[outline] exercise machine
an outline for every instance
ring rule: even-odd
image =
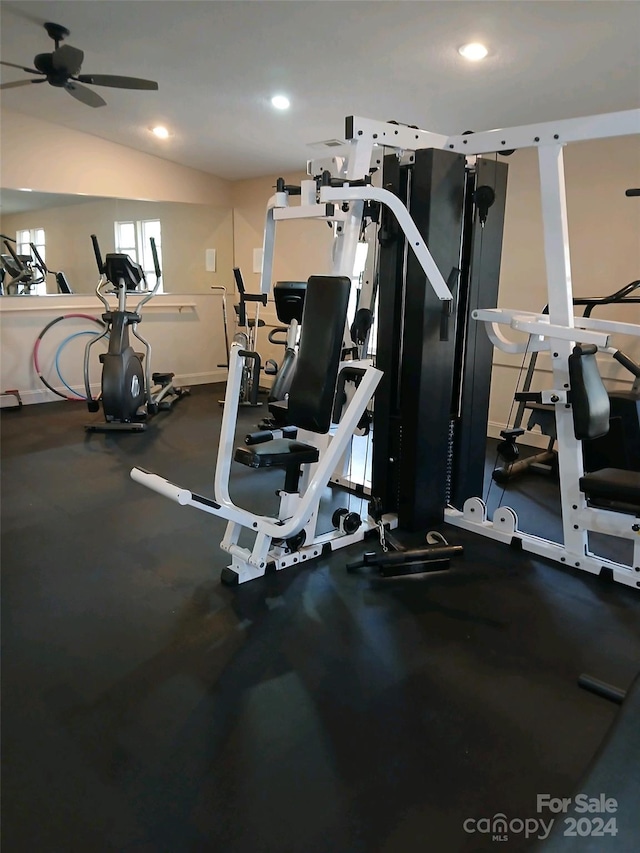
[[[70,294],[73,292],[64,271],[55,271],[49,270],[46,264],[42,258],[35,244],[30,243],[31,249],[36,259],[38,267],[42,274],[44,281],[47,275],[53,275],[55,279],[57,289],[60,294]]]
[[[505,484],[528,472],[548,474],[557,471],[555,416],[553,405],[540,402],[537,394],[530,392],[539,353],[534,351],[528,354],[528,363],[521,390],[514,395],[514,401],[518,403],[512,426],[501,431],[502,441],[498,444],[497,451],[504,464],[495,468],[491,476],[498,484]],[[610,392],[611,424],[607,435],[583,444],[586,471],[612,466],[640,472],[640,368],[627,356],[618,351],[613,357],[634,376],[634,384],[631,390]],[[640,281],[633,281],[606,297],[576,297],[573,301],[574,306],[584,306],[583,317],[590,317],[595,307],[606,305],[640,305]],[[537,426],[549,440],[546,450],[521,458],[517,440],[526,433],[523,425],[526,412],[530,412],[525,429],[531,431]],[[542,314],[549,313],[546,306]]]
[[[142,309],[157,292],[161,281],[161,274],[155,242],[152,237],[151,245],[156,277],[154,289],[148,290],[143,269],[126,255],[117,253],[107,254],[103,263],[97,237],[91,236],[100,278],[95,292],[106,308],[101,318],[105,324],[105,332],[87,343],[84,358],[84,378],[87,403],[90,412],[98,412],[101,404],[106,422],[86,425],[86,431],[106,431],[110,430],[143,431],[147,426],[147,419],[159,411],[169,409],[190,390],[173,385],[173,373],[151,373],[151,346],[139,333],[137,328],[142,319]],[[108,351],[99,356],[102,366],[101,399],[93,399],[90,382],[90,361],[91,347],[108,335],[109,339]],[[134,311],[127,310],[127,297],[134,293],[143,294]],[[130,343],[129,330],[144,345],[144,353],[136,353]],[[113,311],[104,293],[117,293],[117,308]]]
[[[260,379],[262,368],[261,358],[257,350],[258,329],[266,325],[259,315],[260,305],[265,306],[268,297],[266,293],[255,294],[247,293],[240,268],[233,268],[234,277],[239,296],[239,303],[234,306],[237,328],[232,340],[241,348],[243,361],[242,378],[239,391],[239,405],[255,407],[262,405],[259,399]],[[248,317],[247,303],[255,303],[255,317]],[[277,368],[275,364],[270,367],[274,373]]]
[[[333,513],[333,529],[325,532],[318,528],[320,502],[332,476],[343,457],[383,374],[368,360],[353,359],[354,348],[347,329],[347,312],[355,254],[366,204],[370,201],[391,206],[430,284],[444,302],[452,296],[404,204],[393,194],[370,184],[369,178],[350,183],[341,168],[342,175],[323,174],[305,181],[297,191],[289,191],[279,178],[275,193],[267,205],[261,292],[267,294],[270,288],[276,222],[308,216],[332,224],[334,229],[333,276],[311,276],[307,283],[296,368],[288,396],[287,423],[297,431],[296,438],[275,438],[233,450],[244,355],[240,343],[233,343],[216,468],[213,500],[136,467],[131,472],[132,479],[179,503],[227,519],[227,528],[221,547],[232,559],[222,576],[226,583],[243,583],[264,574],[268,568],[278,570],[316,558],[322,554],[362,540],[365,535],[391,529],[396,523],[392,517],[365,515],[356,519],[350,511]],[[228,493],[232,459],[253,469],[284,468],[285,481],[277,517],[259,516],[233,504]],[[250,547],[239,540],[242,534],[254,536]],[[300,204],[289,206],[290,196],[299,197]],[[343,393],[348,383],[351,392]]]
[[[34,288],[45,280],[44,272],[38,267],[31,255],[22,254],[18,255],[11,245],[12,239],[2,235],[4,244],[9,254],[2,253],[0,257],[4,273],[2,284],[5,295],[31,295]],[[11,277],[7,280],[7,275]]]
[[[131,478],[178,502],[225,518],[231,523],[221,547],[232,555],[231,573],[240,583],[262,574],[269,565],[278,569],[319,555],[326,547],[306,526],[328,481],[375,389],[373,493],[366,519],[352,539],[344,529],[333,531],[330,548],[356,541],[364,529],[384,534],[396,527],[415,529],[441,521],[592,573],[608,572],[619,582],[640,587],[635,571],[640,561],[637,517],[621,508],[635,503],[640,485],[614,474],[584,474],[581,433],[574,433],[573,408],[580,392],[579,370],[571,384],[568,359],[577,343],[608,350],[611,333],[640,335],[640,326],[573,317],[562,150],[570,142],[638,133],[640,110],[632,111],[454,136],[448,136],[388,122],[349,116],[344,133],[350,147],[347,157],[335,157],[319,170],[317,160],[308,164],[308,176],[293,193],[280,179],[267,207],[261,289],[265,294],[270,288],[276,222],[308,217],[331,223],[334,230],[333,279],[349,278],[366,211],[382,206],[381,233],[391,253],[379,263],[380,298],[378,344],[387,342],[388,352],[377,352],[375,368],[362,366],[364,373],[349,380],[356,390],[343,396],[350,401],[328,446],[311,429],[299,435],[301,458],[288,438],[283,446],[262,442],[263,451],[249,454],[251,467],[285,466],[287,480],[277,521],[240,510],[229,501],[227,488],[233,450],[226,401],[213,501],[137,468]],[[534,347],[551,351],[554,389],[543,392],[543,401],[555,404],[564,542],[554,543],[519,530],[515,512],[501,506],[490,522],[480,495],[486,436],[492,343],[512,352],[524,352],[499,331],[504,324],[534,336]],[[506,167],[497,157],[523,147],[537,148],[540,166],[549,315],[494,308],[491,286],[497,287]],[[628,563],[603,557],[590,550],[589,533],[594,530],[633,542],[634,557]],[[303,382],[319,393],[311,378],[327,372],[327,361],[300,360],[289,399],[290,423],[298,427],[292,402]],[[389,189],[388,170],[382,187],[374,183],[384,166],[382,148],[394,151],[389,168],[399,172],[396,192]],[[239,390],[238,349],[232,347],[228,403]],[[287,491],[296,485],[285,461],[290,452],[303,469],[299,493]],[[238,545],[241,529],[255,533],[253,549]],[[342,352],[354,350],[348,329],[343,333]],[[420,161],[420,168],[405,179],[403,169]],[[284,539],[288,552],[273,552],[273,544]],[[393,315],[391,331],[380,324]],[[597,505],[604,498],[613,509]],[[302,351],[307,330],[303,319]],[[304,544],[296,538],[305,530]],[[403,410],[413,398],[410,413]],[[300,203],[289,205],[294,194]]]
[[[614,581],[640,588],[640,540],[638,518],[640,503],[640,473],[613,468],[584,473],[583,443],[607,432],[609,420],[609,399],[599,375],[592,345],[601,353],[610,350],[610,338],[616,334],[640,337],[640,325],[609,320],[574,316],[563,156],[563,146],[579,141],[637,134],[640,123],[640,110],[629,111],[482,133],[467,137],[468,151],[477,154],[497,149],[497,141],[509,148],[537,148],[541,188],[548,313],[540,314],[514,309],[474,309],[471,317],[484,324],[494,346],[513,354],[536,350],[549,352],[552,369],[552,387],[541,392],[541,402],[554,405],[563,539],[557,542],[521,530],[516,512],[508,506],[497,507],[490,521],[484,501],[479,497],[467,498],[462,508],[446,508],[445,519],[451,524],[582,571],[609,575]],[[606,534],[627,543],[628,557],[607,557],[593,533]],[[512,339],[505,332],[509,329],[527,334],[526,342]]]
[[[217,459],[213,500],[175,485],[156,475],[137,468],[130,473],[134,480],[178,502],[225,518],[228,525],[220,547],[231,555],[231,563],[221,577],[227,583],[242,583],[262,575],[269,566],[279,569],[314,558],[325,552],[362,539],[366,528],[361,525],[349,535],[337,530],[322,533],[317,530],[320,499],[331,472],[350,439],[351,435],[382,374],[369,363],[348,362],[350,368],[360,370],[361,380],[358,390],[331,435],[335,387],[339,374],[347,365],[341,361],[342,339],[351,282],[345,276],[309,278],[304,311],[315,320],[303,326],[298,357],[299,367],[293,379],[288,401],[290,423],[297,428],[296,439],[281,438],[239,447],[234,451],[235,433],[243,369],[243,351],[239,343],[232,344],[228,379]],[[279,490],[280,507],[277,517],[258,516],[234,504],[229,495],[229,481],[232,459],[252,469],[282,469],[285,475],[283,487]],[[239,542],[242,531],[254,533],[254,542],[250,548]]]

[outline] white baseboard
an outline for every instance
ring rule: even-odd
[[[183,385],[187,386],[191,385],[210,384],[225,382],[227,378],[228,372],[226,368],[222,368],[204,373],[183,374],[174,376],[174,382],[178,385]]]
[[[179,375],[174,376],[174,382],[179,386],[189,386],[203,384],[212,384],[226,381],[227,375],[227,369],[221,369],[207,372]],[[28,405],[52,402],[60,402],[62,399],[44,386],[40,388],[25,390],[18,389],[23,404]],[[100,392],[100,385],[92,382],[91,389],[93,397],[98,396]],[[71,393],[63,386],[53,386],[61,393],[66,395]],[[84,393],[84,389],[80,383],[76,388],[80,393]]]

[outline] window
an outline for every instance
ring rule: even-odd
[[[141,265],[144,271],[148,287],[153,288],[156,282],[155,270],[150,241],[153,236],[155,240],[160,268],[162,269],[161,220],[138,220],[136,221],[118,221],[114,222],[116,252],[128,255],[132,260]],[[159,292],[163,291],[161,286]]]
[[[35,257],[31,247],[32,242],[36,248],[42,259],[46,264],[46,256],[45,233],[44,228],[35,228],[31,229],[21,229],[16,232],[16,253],[20,256],[24,256],[30,258],[30,264],[38,263]],[[31,290],[31,293],[42,295],[46,294],[46,275],[37,267],[34,271],[34,286]]]

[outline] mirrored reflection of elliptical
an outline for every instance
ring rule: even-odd
[[[32,256],[27,254],[17,254],[11,243],[17,243],[14,239],[2,233],[3,242],[8,254],[0,254],[1,267],[0,272],[0,287],[3,295],[31,295],[37,291],[37,287],[45,280],[45,273],[37,264]]]
[[[142,307],[157,293],[161,279],[161,272],[154,238],[150,240],[155,270],[156,282],[152,290],[148,290],[143,268],[126,255],[117,253],[107,254],[103,263],[96,235],[91,236],[94,252],[101,277],[95,292],[106,308],[102,318],[106,325],[105,333],[89,341],[85,349],[84,364],[84,379],[89,411],[98,412],[101,399],[105,422],[87,425],[87,431],[125,430],[130,431],[141,431],[146,429],[148,417],[160,410],[167,410],[182,396],[189,393],[189,389],[174,387],[172,373],[151,373],[151,345],[136,331],[141,319]],[[89,368],[91,346],[109,334],[109,350],[99,356],[102,364],[101,398],[96,400],[91,395]],[[127,311],[127,298],[130,293],[145,293],[134,311]],[[145,348],[145,353],[136,353],[130,344],[129,329]],[[118,309],[112,310],[104,293],[117,293]],[[114,290],[105,290],[109,284]],[[143,289],[137,290],[142,283]]]

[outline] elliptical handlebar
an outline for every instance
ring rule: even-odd
[[[105,266],[101,254],[97,237],[94,233],[91,236],[95,257],[100,275],[104,275],[105,271]]]
[[[100,274],[100,278],[96,286],[95,292],[97,296],[102,302],[107,313],[111,311],[110,306],[106,297],[102,292],[102,287],[109,283],[105,271],[105,265],[102,258],[98,241],[97,236],[92,233],[91,238],[94,253],[98,269]],[[87,375],[85,368],[85,380]]]
[[[6,247],[20,271],[24,272],[26,269],[25,265],[13,248],[5,238],[4,243]]]
[[[45,263],[37,249],[36,245],[32,242],[30,242],[30,246],[33,253],[43,274],[47,274],[49,271]]]
[[[154,264],[154,268],[157,279],[161,277],[161,271],[159,263],[156,245],[155,238],[151,236],[150,241],[151,247]]]
[[[154,264],[154,269],[156,276],[156,281],[152,290],[148,292],[138,304],[136,310],[139,315],[142,308],[157,292],[161,282],[162,272],[159,263],[155,238],[151,237],[150,240],[151,247]]]
[[[590,317],[594,308],[600,305],[604,305],[624,303],[630,303],[635,304],[640,303],[640,294],[634,295],[637,290],[640,289],[640,280],[636,280],[629,283],[611,294],[601,297],[574,297],[573,302],[574,306],[586,306],[582,316],[586,317]]]
[[[640,378],[640,364],[637,363],[631,358],[620,350],[617,350],[612,353],[612,357],[619,363],[637,379]]]

